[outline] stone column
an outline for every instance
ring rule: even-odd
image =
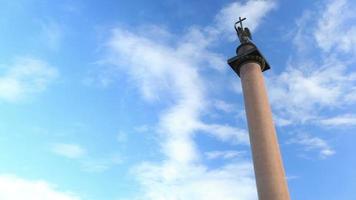
[[[272,113],[270,107],[262,73],[270,68],[269,64],[257,47],[252,41],[252,36],[250,31],[247,27],[243,27],[242,23],[246,18],[239,17],[239,21],[235,22],[235,27],[240,43],[241,43],[236,50],[237,55],[229,59],[228,63],[235,72],[239,75],[241,79],[248,125],[255,175],[259,200],[289,200],[290,198],[282,161],[276,134],[272,118]]]
[[[239,74],[241,79],[243,91],[245,107],[247,117],[250,140],[252,151],[255,175],[259,200],[289,200],[290,198],[282,161],[274,125],[272,119],[272,115],[265,86],[260,63],[251,59],[243,63],[239,68]]]

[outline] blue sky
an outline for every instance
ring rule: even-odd
[[[88,1],[0,0],[0,190],[0,200],[181,200],[257,200],[240,80],[225,62],[234,55],[237,42],[232,23],[240,16],[247,17],[246,25],[253,31],[253,39],[270,63],[272,69],[264,73],[277,131],[292,199],[354,200],[356,184],[355,134],[356,130],[356,24],[355,3],[350,0],[318,1],[287,1],[279,0],[253,1],[200,1],[173,0],[149,2],[140,0],[123,1]]]

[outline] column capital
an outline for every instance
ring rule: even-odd
[[[267,70],[271,68],[270,67],[267,61],[262,54],[258,49],[252,42],[247,42],[249,43],[244,43],[239,46],[236,50],[237,55],[233,57],[228,60],[228,63],[232,69],[236,72],[239,77],[240,75],[240,69],[242,65],[248,62],[254,62],[258,63],[261,67],[262,72]]]

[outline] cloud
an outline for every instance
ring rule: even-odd
[[[340,61],[334,60],[325,60],[325,63],[318,67],[315,65],[304,65],[299,68],[290,67],[284,72],[277,76],[269,77],[268,83],[271,102],[276,115],[280,118],[295,123],[303,123],[307,122],[314,123],[316,119],[320,118],[321,110],[329,108],[337,108],[343,105],[348,105],[354,103],[345,98],[346,94],[351,94],[354,86],[356,84],[355,73],[351,72],[347,72],[347,68]],[[311,70],[305,71],[302,69],[303,67]]]
[[[49,48],[53,50],[57,50],[60,46],[63,38],[63,28],[57,23],[53,21],[48,21],[50,22],[45,22],[41,24],[42,31],[41,38],[45,40],[46,41],[44,41]]]
[[[303,146],[303,151],[308,152],[315,150],[313,151],[318,151],[320,159],[321,158],[326,158],[335,154],[335,153],[334,149],[330,147],[326,141],[318,137],[314,137],[308,134],[304,133],[305,134],[299,134],[295,137],[287,141],[287,144],[298,144]]]
[[[233,127],[227,124],[208,124],[202,120],[206,113],[212,112],[206,101],[211,95],[207,87],[207,82],[201,73],[205,68],[221,72],[226,68],[225,60],[221,55],[209,50],[210,45],[223,36],[225,28],[221,25],[219,20],[224,20],[228,18],[237,18],[239,13],[233,13],[232,9],[243,10],[239,7],[254,7],[258,10],[246,16],[251,18],[252,28],[256,28],[263,16],[273,7],[273,3],[260,1],[247,1],[246,4],[233,3],[223,9],[216,17],[217,22],[203,28],[195,27],[188,28],[186,34],[180,37],[171,34],[166,30],[156,26],[145,28],[145,32],[115,28],[107,42],[108,55],[100,63],[109,64],[115,68],[108,71],[122,71],[129,75],[129,79],[135,83],[144,100],[150,103],[163,103],[169,106],[160,113],[156,131],[159,135],[159,146],[164,158],[159,162],[144,162],[138,165],[133,169],[133,173],[137,178],[142,186],[143,193],[137,199],[145,199],[163,200],[172,199],[190,199],[194,200],[203,199],[256,199],[256,193],[252,167],[249,162],[231,162],[211,170],[201,162],[202,155],[193,137],[198,133],[204,133],[212,135],[221,141],[236,144],[248,144],[247,132],[241,129]],[[233,30],[232,23],[228,26]]]
[[[267,78],[270,98],[275,116],[283,123],[276,123],[285,125],[298,124],[318,124],[320,120],[325,118],[324,113],[333,109],[335,111],[355,104],[355,95],[356,73],[352,71],[354,65],[356,52],[352,49],[354,38],[356,34],[351,34],[355,26],[354,22],[355,14],[349,12],[350,9],[342,9],[346,7],[353,7],[354,5],[349,2],[342,0],[337,1],[331,1],[322,6],[316,11],[312,12],[308,10],[304,12],[303,16],[298,19],[293,41],[297,50],[297,54],[292,54],[288,62],[286,71],[278,75],[273,75]]]
[[[243,144],[248,145],[249,143],[249,137],[247,131],[239,128],[233,127],[228,125],[210,124],[202,124],[201,130],[212,135],[213,136],[222,141],[225,142],[233,144]]]
[[[287,126],[292,124],[293,123],[292,120],[288,119],[285,119],[278,116],[277,115],[273,115],[273,120],[276,125],[281,127],[283,126]]]
[[[77,159],[82,157],[86,155],[86,150],[82,147],[76,144],[57,143],[52,146],[52,152],[58,155],[63,156],[67,158],[73,159]]]
[[[121,131],[120,130],[116,136],[116,140],[121,144],[123,144],[127,142],[128,138],[128,137],[127,133]]]
[[[91,173],[100,173],[108,170],[112,168],[112,167],[123,163],[123,157],[117,154],[113,154],[115,155],[104,156],[99,158],[86,157],[88,158],[82,159],[80,161],[81,167],[83,171]]]
[[[261,23],[264,17],[275,8],[277,5],[276,1],[268,0],[263,1],[257,0],[250,0],[243,3],[239,2],[235,2],[227,5],[217,14],[216,19],[217,29],[220,34],[225,34],[229,36],[229,38],[236,38],[236,34],[233,28],[234,23],[237,21],[238,17],[245,17],[248,19],[244,23],[252,32],[255,31]]]
[[[352,125],[354,120],[352,115],[339,113],[345,112],[345,108],[352,108],[355,103],[354,99],[356,79],[356,74],[352,70],[355,63],[354,56],[356,52],[345,43],[352,44],[354,35],[349,34],[352,30],[354,26],[353,21],[354,15],[344,9],[345,6],[352,7],[348,1],[341,0],[339,1],[330,1],[315,11],[306,10],[297,22],[297,28],[294,32],[293,44],[296,46],[296,53],[291,55],[288,62],[286,71],[278,75],[272,75],[267,78],[269,93],[277,125],[281,126],[311,124],[315,125],[332,126]],[[326,158],[335,154],[335,150],[324,139],[308,134],[298,134],[293,136],[287,143],[302,145],[304,153],[309,152],[318,152],[319,158]],[[335,117],[334,113],[338,113]]]
[[[356,53],[356,47],[355,49],[356,41],[356,28],[352,22],[356,19],[356,15],[353,11],[356,5],[351,3],[346,0],[337,0],[335,1],[330,1],[327,3],[328,5],[322,13],[319,20],[318,19],[317,27],[314,33],[314,36],[320,48],[324,51],[328,52],[337,50],[338,51]]]
[[[342,115],[329,118],[326,118],[319,121],[321,125],[328,126],[339,126],[337,127],[344,126],[355,126],[356,124],[356,116],[354,115],[348,114],[344,114],[346,115]]]
[[[149,126],[145,124],[146,125],[142,125],[135,127],[134,126],[134,131],[138,132],[139,133],[144,133],[149,131],[153,128]]]
[[[4,175],[0,175],[0,200],[22,200],[26,199],[35,200],[78,200],[82,199],[78,196],[69,192],[60,191],[57,188],[46,182],[41,180],[36,181],[23,179],[12,175],[6,175],[2,174]]]
[[[234,151],[231,150],[227,151],[213,151],[205,152],[205,156],[209,159],[216,159],[220,158],[225,159],[231,159],[236,158],[241,156],[246,153],[243,151]]]
[[[135,172],[143,186],[143,194],[140,199],[169,200],[187,199],[196,200],[214,200],[218,199],[231,200],[241,199],[248,200],[253,200],[257,199],[254,180],[251,178],[253,175],[253,169],[251,163],[231,163],[221,168],[213,170],[209,170],[205,167],[200,165],[177,165],[169,162],[159,165],[148,164],[140,166]]]
[[[215,100],[213,103],[215,108],[218,110],[222,111],[227,113],[234,112],[234,111],[236,108],[236,106],[232,104],[230,104],[224,101],[220,100]]]
[[[101,156],[98,158],[92,156],[88,153],[86,148],[82,147],[81,145],[69,143],[56,143],[52,145],[51,149],[52,153],[56,154],[56,155],[75,160],[79,164],[82,171],[90,173],[100,173],[106,171],[110,169],[114,166],[121,164],[123,160],[122,156],[116,153],[107,155]]]
[[[39,59],[28,57],[22,57],[16,59],[12,64],[8,65],[1,64],[0,68],[2,68],[4,72],[0,76],[0,100],[8,102],[17,102],[22,100],[32,95],[42,92],[47,89],[48,85],[53,82],[53,81],[58,75],[57,69],[51,66],[44,61]]]

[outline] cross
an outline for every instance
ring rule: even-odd
[[[235,28],[237,32],[237,30],[236,25],[239,24],[240,24],[241,29],[243,30],[243,26],[242,21],[246,20],[246,18],[243,18],[239,17],[239,19],[235,24]]]

